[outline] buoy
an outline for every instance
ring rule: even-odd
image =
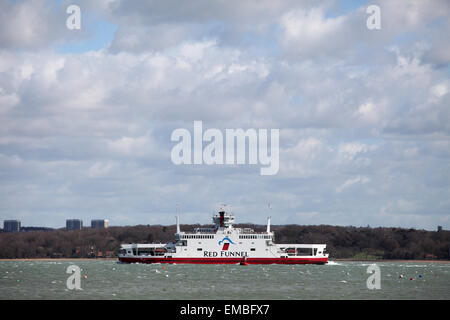
[[[410,278],[410,280],[414,280],[414,278]]]
[[[89,277],[87,275],[83,275],[83,278],[86,279]]]
[[[422,278],[422,276],[423,275],[419,274],[419,278]]]
[[[161,268],[164,270],[167,268],[164,266]]]
[[[399,278],[403,278],[404,277],[401,273],[399,276]]]

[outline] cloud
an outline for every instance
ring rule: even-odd
[[[222,202],[232,204],[239,221],[265,223],[267,201],[273,204],[273,223],[302,223],[308,218],[327,224],[387,225],[403,223],[399,216],[411,216],[416,227],[444,224],[448,212],[450,112],[447,47],[441,37],[449,27],[447,1],[397,3],[390,1],[375,1],[381,7],[382,29],[375,32],[367,29],[365,6],[354,4],[349,8],[336,1],[301,1],[228,3],[205,1],[182,2],[79,1],[84,21],[79,35],[65,29],[67,0],[53,7],[42,1],[2,2],[0,25],[0,211],[6,218],[23,217],[23,225],[42,224],[62,226],[66,217],[89,217],[94,213],[110,218],[112,224],[173,223],[174,203],[180,203],[187,223],[210,223],[209,214]],[[280,129],[280,171],[274,177],[260,177],[256,166],[176,166],[170,161],[171,131],[179,127],[192,130],[193,120],[202,120],[205,128]],[[117,27],[99,49],[92,49],[92,21]],[[72,43],[79,43],[84,50],[71,50]]]
[[[104,162],[96,162],[90,167],[88,172],[88,176],[92,178],[96,178],[101,177],[106,175],[114,168],[114,164],[110,162],[102,163]]]
[[[359,176],[354,178],[346,180],[343,184],[336,188],[336,192],[339,193],[353,185],[359,183],[364,184],[369,182],[371,180],[368,178]]]

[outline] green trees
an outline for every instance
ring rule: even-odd
[[[277,243],[325,243],[331,258],[378,259],[449,259],[450,249],[450,231],[442,230],[438,232],[421,230],[396,228],[342,227],[325,225],[315,226],[285,225],[280,226],[272,225]],[[163,226],[157,225],[149,226],[139,225],[137,226],[113,227],[95,230],[88,228],[81,230],[67,231],[63,230],[45,231],[32,231],[16,233],[0,233],[0,258],[40,258],[63,257],[70,258],[96,256],[101,252],[103,256],[117,254],[121,243],[132,243],[165,242],[172,241],[176,226]],[[250,227],[258,231],[264,231],[266,226],[250,225],[236,225],[236,227]],[[181,230],[190,230],[201,225],[183,225]]]

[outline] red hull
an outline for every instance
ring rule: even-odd
[[[173,263],[182,264],[238,264],[242,262],[242,258],[173,258],[155,257],[137,258],[119,257],[119,261],[126,263],[160,263],[175,264]],[[326,264],[329,260],[326,258],[247,258],[246,261],[247,264]]]

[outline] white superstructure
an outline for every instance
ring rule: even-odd
[[[158,263],[227,263],[266,264],[270,263],[297,264],[305,263],[324,264],[329,260],[325,244],[274,244],[274,232],[270,231],[270,216],[268,219],[266,232],[256,232],[250,228],[233,228],[234,215],[222,210],[213,216],[214,228],[197,228],[190,232],[180,232],[179,219],[177,214],[177,231],[175,235],[175,241],[164,244],[160,243],[144,244],[122,244],[119,260],[123,262]]]

